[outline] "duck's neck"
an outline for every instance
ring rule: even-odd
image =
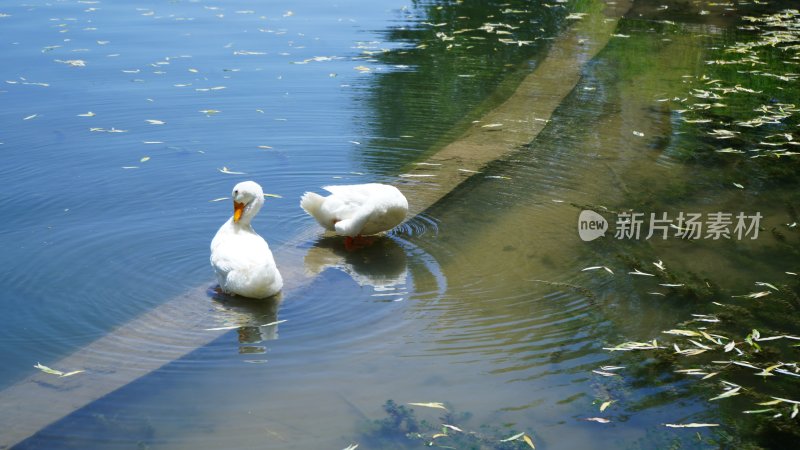
[[[238,226],[241,228],[248,229],[252,230],[251,223],[252,219],[257,215],[261,208],[263,204],[263,199],[260,203],[257,199],[256,201],[251,202],[246,205],[238,222],[234,223],[234,226]]]

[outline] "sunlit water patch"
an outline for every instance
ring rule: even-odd
[[[4,6],[1,46],[9,62],[0,71],[5,108],[0,115],[5,126],[0,135],[3,179],[8,187],[0,196],[8,233],[4,234],[3,275],[8,283],[3,296],[3,355],[14,361],[0,384],[6,385],[26,373],[38,361],[50,361],[99,337],[120,324],[189,289],[212,282],[208,262],[208,241],[230,214],[230,190],[237,181],[256,178],[271,195],[255,227],[277,249],[291,243],[299,229],[309,229],[310,221],[297,206],[301,193],[329,184],[367,180],[368,175],[353,168],[347,154],[361,137],[351,122],[353,88],[365,75],[352,67],[364,63],[355,47],[366,29],[379,28],[385,19],[383,5],[364,6],[356,16],[338,8],[294,3],[254,11],[251,4],[215,6],[196,3],[104,3],[58,2],[53,4]]]

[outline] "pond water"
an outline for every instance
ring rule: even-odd
[[[697,314],[716,314],[713,304],[773,286],[782,297],[797,291],[796,163],[790,153],[765,166],[710,157],[696,149],[720,149],[711,125],[730,124],[765,103],[789,111],[800,102],[794,80],[748,73],[709,72],[725,46],[752,35],[736,17],[777,12],[792,4],[694,6],[668,1],[635,1],[602,51],[583,66],[579,79],[536,138],[474,172],[463,170],[465,182],[366,250],[347,253],[338,238],[326,236],[298,206],[300,194],[326,185],[375,181],[408,185],[407,174],[510,96],[574,22],[602,14],[603,2],[398,2],[353,0],[330,5],[317,2],[73,1],[9,3],[0,7],[1,80],[0,143],[2,234],[0,314],[0,390],[25,381],[36,363],[50,365],[189,291],[205,322],[232,328],[176,360],[160,359],[147,340],[122,338],[121,351],[96,355],[110,368],[154,359],[158,368],[49,425],[13,448],[347,448],[415,448],[421,441],[375,432],[374,421],[384,419],[384,402],[444,402],[463,429],[478,430],[498,445],[528,445],[521,440],[500,444],[499,440],[526,431],[538,448],[629,448],[698,447],[748,440],[732,408],[708,401],[721,389],[696,390],[670,367],[656,370],[632,356],[606,350],[626,341],[648,342]],[[245,179],[257,180],[271,195],[254,226],[269,242],[290,286],[279,301],[250,302],[212,297],[207,244],[230,213],[230,188]],[[661,214],[730,212],[763,215],[759,239],[615,239],[615,220],[623,211]],[[715,116],[702,116],[715,76],[729,85],[769,91],[769,98],[752,106],[743,100]],[[800,137],[792,114],[766,132],[741,129],[733,143],[748,149],[781,134],[788,152]],[[587,243],[579,237],[577,220],[582,208],[600,212],[611,224],[606,237]],[[739,341],[755,326],[776,334],[800,333],[795,321],[771,322],[755,314]],[[438,425],[442,409],[417,406],[416,415]],[[720,423],[721,427],[674,430],[663,423]],[[797,387],[780,387],[781,396],[797,392]],[[185,320],[176,312],[163,323]]]

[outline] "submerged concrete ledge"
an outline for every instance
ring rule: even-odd
[[[71,413],[220,337],[226,329],[207,330],[221,325],[213,322],[214,316],[205,285],[171,299],[160,306],[119,327],[109,334],[56,362],[40,361],[46,365],[65,371],[86,370],[69,378],[38,372],[0,392],[0,449],[10,448]],[[398,185],[409,200],[411,216],[426,210],[486,165],[533,141],[544,128],[553,112],[578,83],[583,67],[609,42],[619,20],[630,8],[633,0],[618,0],[603,11],[587,14],[554,40],[547,55],[533,72],[524,79],[509,99],[488,113],[455,141],[447,145],[401,178]],[[303,255],[298,255],[297,244],[313,237],[306,232],[274,251],[287,285],[282,296],[289,299],[312,280],[303,270]],[[135,354],[132,343],[140,344]]]
[[[547,55],[531,74],[525,77],[510,97],[471,126],[457,139],[440,150],[423,163],[416,165],[409,173],[401,175],[406,181],[400,188],[409,199],[412,214],[419,214],[445,196],[465,180],[488,164],[533,141],[545,127],[554,112],[568,94],[574,89],[581,77],[583,67],[603,49],[612,37],[618,21],[632,6],[632,0],[620,0],[608,4],[603,12],[588,14],[555,39]]]

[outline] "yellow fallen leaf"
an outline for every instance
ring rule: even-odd
[[[52,369],[39,363],[37,363],[34,367],[42,371],[42,372],[54,375],[58,375],[59,376],[63,375],[63,372],[58,370]]]
[[[615,400],[610,400],[602,403],[599,410],[602,412],[609,406],[615,402]]]
[[[523,435],[523,440],[533,449],[535,449],[535,445],[533,443],[531,439],[528,435]]]

